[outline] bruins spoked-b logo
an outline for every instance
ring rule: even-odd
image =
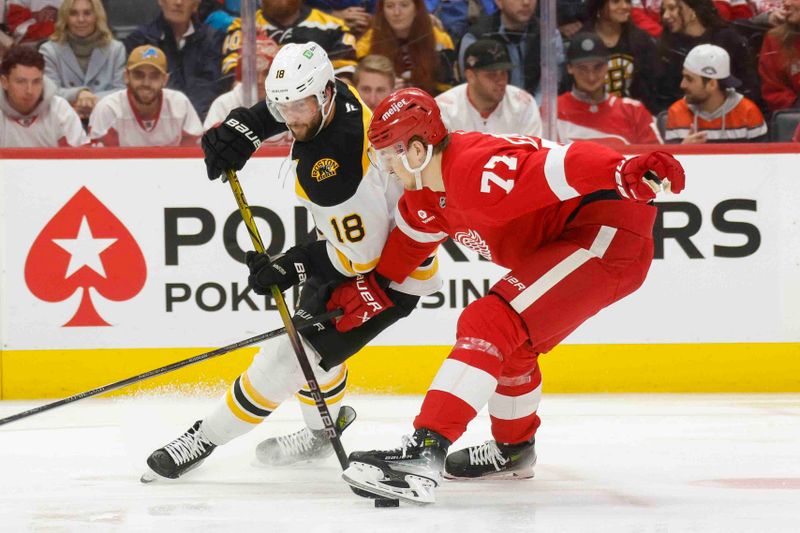
[[[324,158],[317,161],[314,165],[311,171],[311,176],[318,182],[320,182],[336,175],[339,167],[340,166],[338,162],[330,158]]]

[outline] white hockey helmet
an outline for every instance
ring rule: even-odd
[[[325,112],[326,97],[325,92],[327,85],[332,83],[335,97],[335,79],[334,70],[326,52],[320,45],[311,41],[303,44],[291,43],[282,46],[274,58],[265,82],[267,105],[275,119],[281,122],[285,121],[278,109],[277,104],[287,103],[303,99],[310,96],[315,96],[322,111],[324,124],[332,106]]]

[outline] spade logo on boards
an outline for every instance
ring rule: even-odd
[[[60,302],[66,300],[78,290],[82,291],[81,301],[74,315],[63,327],[110,326],[96,310],[91,298],[90,288],[94,288],[98,294],[110,300],[119,302],[131,299],[140,292],[146,282],[147,268],[143,254],[137,242],[122,222],[95,196],[83,186],[49,221],[40,232],[29,250],[24,269],[25,282],[33,295],[46,302]]]

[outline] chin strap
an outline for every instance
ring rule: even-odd
[[[325,126],[328,117],[333,109],[333,107],[335,104],[335,98],[337,94],[335,83],[334,82],[332,89],[332,93],[329,104],[327,112],[325,110],[325,106],[323,102],[320,102],[320,109],[322,114],[322,118],[319,126],[314,136],[318,135]]]
[[[408,163],[407,154],[403,153],[400,157],[404,167],[406,170],[414,175],[416,190],[421,190],[423,187],[421,173],[429,163],[431,161],[433,153],[433,145],[427,145],[427,151],[426,158],[418,168],[411,168],[410,164]]]

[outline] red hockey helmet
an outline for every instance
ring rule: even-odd
[[[368,139],[376,149],[382,149],[392,145],[402,143],[403,147],[407,146],[412,137],[418,136],[429,145],[437,145],[447,134],[447,130],[441,118],[441,112],[434,98],[423,90],[416,88],[404,88],[394,92],[387,97],[375,108],[368,132]]]

